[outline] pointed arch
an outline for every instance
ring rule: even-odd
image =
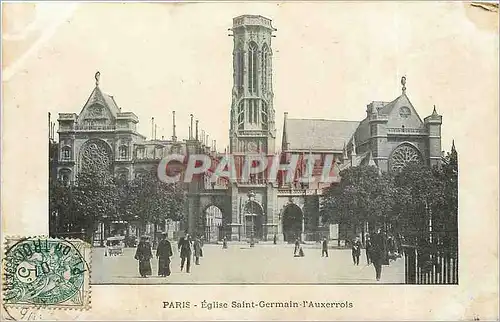
[[[422,154],[418,148],[414,145],[409,142],[403,142],[393,150],[390,156],[390,167],[391,171],[396,172],[402,170],[406,165],[411,164],[419,164],[423,163],[423,159]]]
[[[244,102],[245,101],[241,100],[238,105],[238,129],[243,129],[244,125],[245,115],[244,106]]]
[[[252,41],[249,43],[248,50],[248,87],[250,94],[257,94],[257,86],[258,80],[257,78],[258,72],[257,68],[258,64],[258,47],[256,43]]]

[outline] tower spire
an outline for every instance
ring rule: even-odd
[[[406,91],[406,76],[404,76],[401,78],[402,92],[404,95]]]
[[[434,105],[433,108],[432,116],[437,116],[438,115],[436,109],[436,105]]]

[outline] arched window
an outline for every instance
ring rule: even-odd
[[[395,148],[390,157],[391,170],[395,172],[399,171],[409,164],[417,164],[422,163],[422,158],[420,153],[418,149],[412,145],[404,143]]]
[[[266,102],[264,101],[262,101],[261,106],[261,117],[262,127],[263,129],[267,129],[268,127],[268,107]]]
[[[244,121],[244,104],[243,100],[239,102],[238,109],[238,127],[239,129],[243,129]]]
[[[126,159],[128,156],[128,147],[125,145],[123,145],[119,147],[119,155],[121,159]]]
[[[268,87],[268,64],[270,55],[269,54],[269,48],[266,43],[263,46],[261,58],[262,72],[262,90],[267,93]]]
[[[66,146],[62,148],[62,159],[65,160],[70,160],[71,158],[71,148]]]
[[[256,94],[257,92],[257,78],[258,72],[257,68],[258,58],[258,49],[257,45],[253,42],[252,41],[249,45],[248,56],[248,86],[250,94]]]

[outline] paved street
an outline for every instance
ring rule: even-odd
[[[329,258],[322,258],[319,245],[304,245],[305,257],[293,257],[293,245],[283,244],[279,245],[259,244],[252,248],[247,244],[229,244],[229,249],[222,249],[222,245],[204,245],[204,257],[199,260],[201,265],[197,266],[192,261],[192,269],[190,274],[180,271],[180,260],[176,245],[172,243],[174,254],[171,265],[172,275],[166,278],[156,277],[158,261],[155,257],[152,261],[153,276],[148,278],[140,278],[138,271],[138,262],[134,260],[135,248],[126,248],[122,256],[104,257],[104,248],[94,248],[92,256],[92,284],[106,283],[117,284],[203,283],[328,283],[376,283],[374,266],[366,266],[366,258],[363,250],[359,266],[353,266],[350,250],[336,249],[329,249]],[[404,283],[404,260],[400,259],[387,266],[383,266],[381,283]]]

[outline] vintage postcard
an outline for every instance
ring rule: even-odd
[[[2,318],[16,320],[498,320],[498,2],[268,2],[62,2],[2,2],[2,11],[2,295]]]

